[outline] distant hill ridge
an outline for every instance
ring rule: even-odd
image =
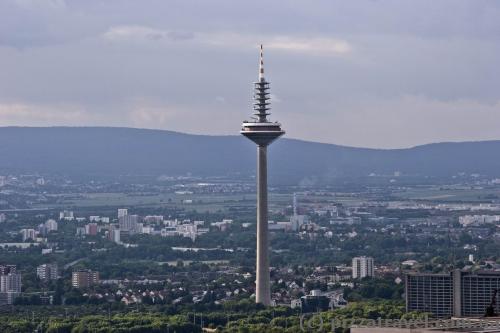
[[[183,175],[187,173],[204,176],[214,176],[238,173],[247,175],[255,173],[255,145],[240,136],[214,136],[185,134],[171,131],[127,128],[96,127],[0,127],[0,174],[8,172],[33,172],[75,175]],[[371,173],[389,174],[399,170],[404,174],[436,176],[448,176],[460,172],[485,174],[493,177],[500,176],[500,141],[490,141],[429,144],[406,149],[377,149],[357,148],[283,138],[279,140],[270,147],[270,181],[293,183],[310,178],[326,181],[340,177],[350,177],[365,176]]]

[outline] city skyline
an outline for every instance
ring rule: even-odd
[[[499,77],[494,75],[500,56],[498,41],[500,4],[489,1],[398,2],[394,1],[319,2],[312,8],[306,3],[281,2],[277,4],[260,3],[235,5],[226,1],[195,5],[190,2],[176,2],[166,5],[159,1],[135,2],[110,2],[49,0],[12,0],[0,3],[0,69],[4,74],[0,82],[0,124],[26,126],[119,126],[162,129],[201,134],[235,134],[234,127],[243,117],[252,100],[247,88],[253,74],[255,47],[262,42],[272,52],[267,59],[276,88],[273,93],[276,110],[280,110],[280,120],[287,123],[288,137],[343,145],[382,148],[406,147],[433,142],[500,139],[496,124],[500,111]],[[220,116],[227,120],[207,128],[204,123]]]
[[[500,150],[500,77],[495,69],[500,65],[500,2],[491,0],[340,0],[253,2],[176,0],[0,0],[0,256],[0,332],[187,332],[198,333],[339,331],[356,333],[434,331],[471,333],[500,331],[500,158],[493,153]]]

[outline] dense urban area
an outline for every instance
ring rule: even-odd
[[[134,332],[266,332],[300,332],[303,320],[318,312],[326,319],[360,318],[407,319],[423,317],[446,318],[453,316],[483,317],[500,282],[499,246],[500,234],[500,181],[475,174],[458,174],[443,179],[409,176],[397,171],[389,175],[370,174],[365,177],[322,186],[306,180],[299,186],[269,186],[272,306],[268,308],[255,304],[255,183],[254,178],[222,177],[204,178],[192,176],[113,180],[77,180],[61,176],[35,175],[0,175],[0,331],[87,332],[105,332],[112,322],[115,328],[135,328]],[[455,305],[453,283],[461,283],[462,306]],[[488,311],[499,312],[496,304]]]

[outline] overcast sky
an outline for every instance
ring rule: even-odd
[[[91,125],[154,128],[204,134],[237,134],[241,124],[251,114],[252,82],[257,78],[258,44],[264,43],[266,76],[271,83],[273,109],[271,119],[282,123],[288,137],[354,146],[393,148],[433,142],[500,139],[500,1],[492,0],[387,0],[297,1],[171,0],[0,0],[0,125],[45,126],[60,125],[83,126]]]

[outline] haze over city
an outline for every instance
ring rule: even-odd
[[[241,2],[236,6],[233,1],[119,1],[13,0],[0,2],[0,124],[4,126],[117,126],[162,129],[201,134],[236,135],[235,126],[247,115],[251,100],[250,84],[255,78],[258,44],[265,44],[268,79],[272,82],[273,117],[286,124],[288,137],[343,145],[383,148],[408,147],[431,142],[499,139],[500,95],[498,70],[500,63],[500,2],[494,1],[445,0],[441,1],[318,1],[313,3],[290,1],[263,1]]]

